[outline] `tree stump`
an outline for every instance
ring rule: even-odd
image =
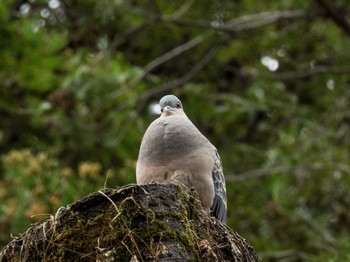
[[[196,191],[175,184],[150,184],[142,186],[135,185],[122,187],[115,189],[105,189],[87,196],[76,202],[66,207],[61,207],[54,216],[29,228],[26,232],[9,243],[0,253],[0,261],[144,261],[260,261],[252,246],[244,239],[234,232],[223,223],[206,214],[201,207]]]

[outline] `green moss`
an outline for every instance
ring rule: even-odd
[[[165,257],[170,254],[182,257],[191,257],[195,261],[201,261],[204,253],[199,249],[198,240],[207,240],[209,248],[223,241],[218,241],[218,236],[223,235],[223,228],[219,228],[220,224],[213,222],[203,213],[196,193],[187,191],[180,187],[171,185],[155,186],[150,186],[146,189],[155,191],[153,198],[148,198],[148,194],[144,194],[144,189],[137,187],[125,188],[122,195],[119,191],[111,191],[103,193],[103,197],[97,193],[79,201],[61,212],[56,221],[53,217],[44,223],[30,229],[22,237],[22,243],[32,243],[29,245],[23,244],[29,251],[27,260],[43,260],[56,261],[60,259],[66,261],[75,261],[106,260],[106,256],[117,261],[129,261],[135,255],[145,261],[155,261],[161,257]],[[220,258],[231,257],[220,254]],[[215,233],[215,229],[220,229],[219,233]],[[169,203],[175,199],[173,206]],[[150,201],[153,206],[149,207]],[[168,197],[169,191],[172,195]]]

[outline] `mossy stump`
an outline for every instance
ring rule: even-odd
[[[225,225],[214,218],[207,215],[202,209],[196,192],[174,184],[151,184],[143,186],[127,186],[116,189],[106,189],[92,194],[64,208],[60,208],[55,215],[45,221],[32,226],[26,232],[9,243],[0,253],[0,261],[134,261],[259,261],[259,258],[249,243]]]

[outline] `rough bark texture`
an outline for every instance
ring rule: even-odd
[[[116,189],[108,189],[94,193],[64,208],[60,208],[55,215],[49,219],[30,228],[23,234],[8,244],[0,253],[0,261],[144,261],[259,261],[259,258],[250,244],[222,223],[204,213],[202,209],[196,192],[177,185],[169,184],[151,184],[143,186],[127,186]]]

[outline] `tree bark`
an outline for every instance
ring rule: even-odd
[[[106,189],[92,194],[66,207],[61,207],[55,215],[45,221],[32,226],[26,232],[9,243],[0,253],[0,261],[134,261],[260,261],[252,246],[244,239],[221,222],[206,214],[201,207],[196,191],[172,184],[150,184],[143,186],[127,186],[116,189]]]

